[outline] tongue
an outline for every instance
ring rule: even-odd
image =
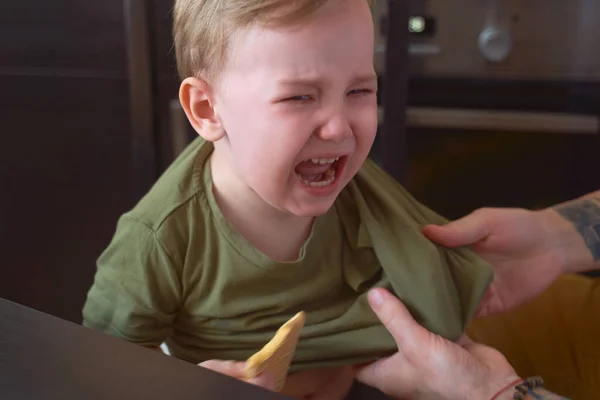
[[[310,182],[313,182],[319,180],[323,174],[332,168],[332,164],[316,164],[309,161],[304,161],[295,168],[295,172],[300,175],[304,179]]]

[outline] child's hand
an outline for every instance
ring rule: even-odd
[[[296,373],[288,376],[286,382],[285,386],[281,392],[284,395],[298,399],[309,400],[340,400],[345,399],[353,385],[355,377],[355,369],[349,366],[347,367],[333,367],[310,370]]]
[[[275,378],[264,373],[252,379],[245,379],[245,362],[216,360],[209,360],[197,365],[231,377],[274,391],[275,385]]]

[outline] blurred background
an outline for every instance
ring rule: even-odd
[[[0,252],[0,297],[79,323],[83,304],[95,271],[95,261],[112,237],[118,217],[135,204],[194,135],[177,101],[178,82],[170,33],[172,0],[105,0],[98,2],[71,0],[20,0],[0,3]],[[371,156],[411,191],[420,201],[448,218],[457,218],[481,206],[542,208],[600,188],[600,0],[379,0],[374,9],[377,37],[376,67],[380,78],[380,128]]]

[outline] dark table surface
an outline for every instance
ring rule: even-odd
[[[65,400],[83,399],[94,400],[139,399],[150,400],[184,399],[206,400],[221,399],[270,400],[287,399],[282,396],[157,352],[111,337],[107,335],[5,300],[0,298],[0,400],[24,399]],[[348,399],[387,399],[381,393],[362,385],[356,385]]]
[[[142,399],[147,400],[186,399],[205,400],[220,399],[277,400],[285,397],[162,354],[22,306],[0,299],[0,399],[6,400],[19,399],[69,400],[74,399]]]

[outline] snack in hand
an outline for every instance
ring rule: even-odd
[[[305,321],[305,313],[301,311],[279,328],[273,338],[259,351],[253,355],[247,360],[245,369],[246,379],[251,379],[263,373],[271,374],[275,380],[275,390],[279,391],[284,387],[289,368]]]

